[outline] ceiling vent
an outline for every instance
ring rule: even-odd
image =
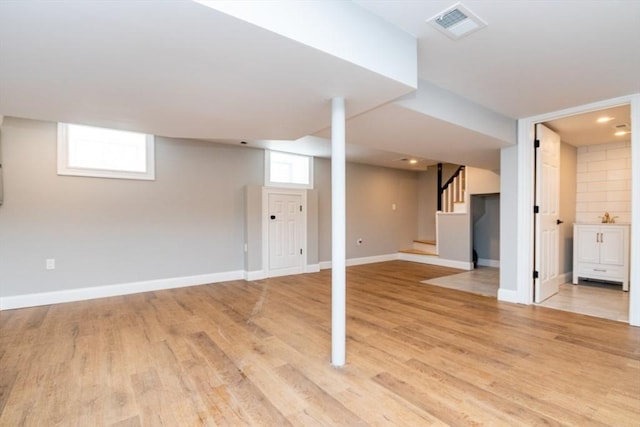
[[[477,16],[467,8],[460,3],[457,3],[427,20],[427,23],[452,39],[457,40],[463,37],[487,26],[486,22]]]

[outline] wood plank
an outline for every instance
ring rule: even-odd
[[[236,281],[65,304],[0,312],[0,425],[102,425],[122,427],[148,425],[379,425],[635,425],[640,417],[640,329],[625,324],[543,308],[498,302],[494,299],[419,283],[458,270],[403,261],[395,261],[350,267],[347,271],[347,366],[338,369],[330,365],[331,271],[248,282]]]

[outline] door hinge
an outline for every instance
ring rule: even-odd
[[[303,253],[302,247],[300,250],[300,255],[304,254]]]
[[[302,212],[302,205],[300,205],[299,208],[300,212]]]
[[[538,214],[539,212],[539,206],[537,205],[536,204],[533,208],[533,212],[534,214]]]
[[[538,279],[539,277],[539,272],[537,271],[533,271],[533,279]]]
[[[535,139],[534,142],[534,148],[540,148],[540,141],[539,139]]]

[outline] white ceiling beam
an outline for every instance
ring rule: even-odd
[[[341,59],[352,63],[413,88],[417,88],[417,42],[416,38],[352,2],[340,1],[266,1],[260,0],[246,1],[193,0],[196,2],[314,48]]]
[[[505,145],[516,145],[516,120],[491,110],[454,93],[439,87],[424,80],[420,80],[417,91],[407,95],[394,102],[394,104],[426,115],[437,119],[445,121],[499,140],[505,143]]]

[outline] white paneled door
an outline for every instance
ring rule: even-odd
[[[536,205],[538,209],[535,224],[535,269],[538,275],[534,280],[534,302],[539,303],[558,292],[560,279],[559,270],[559,218],[560,140],[560,136],[542,124],[536,124],[536,138],[539,142],[536,157]]]
[[[268,224],[268,262],[270,275],[293,274],[303,267],[303,227],[302,196],[298,194],[289,194],[269,193],[268,198],[269,215]]]

